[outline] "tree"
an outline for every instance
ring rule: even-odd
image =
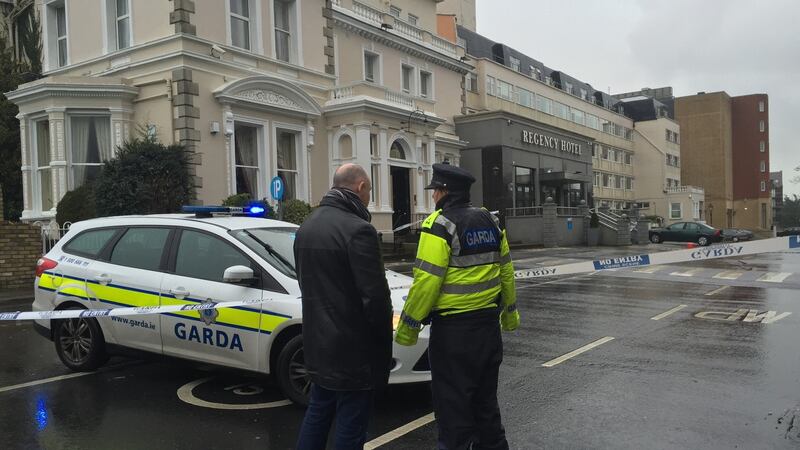
[[[189,173],[190,155],[181,145],[164,146],[154,137],[143,137],[127,142],[119,148],[115,157],[105,163],[95,183],[95,196],[98,216],[167,213],[179,212],[182,206],[190,203],[194,196],[192,179]]]
[[[794,195],[791,197],[787,195],[784,199],[783,205],[781,211],[781,222],[780,224],[783,228],[800,226],[800,197]]]

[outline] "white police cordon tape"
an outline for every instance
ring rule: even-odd
[[[554,276],[588,273],[604,270],[706,260],[765,253],[780,252],[788,250],[800,250],[800,236],[789,236],[741,243],[723,244],[657,253],[607,258],[548,267],[515,271],[515,279],[531,279]],[[196,311],[243,306],[268,302],[268,298],[251,300],[183,305],[128,307],[108,309],[13,312],[0,313],[0,321],[23,320],[36,320],[122,316],[153,314],[187,311]],[[411,288],[407,285],[392,287],[392,290]]]

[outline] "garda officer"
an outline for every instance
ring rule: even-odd
[[[400,345],[414,345],[423,323],[432,322],[429,351],[432,379],[433,402],[439,431],[439,449],[508,449],[497,400],[497,388],[499,367],[502,361],[502,344],[500,329],[510,331],[518,328],[520,318],[516,306],[514,273],[504,229],[500,229],[498,219],[485,209],[472,207],[469,198],[469,189],[475,178],[466,170],[447,164],[434,164],[432,181],[425,189],[432,189],[437,210],[424,221],[413,271],[414,280],[402,313],[395,340]]]

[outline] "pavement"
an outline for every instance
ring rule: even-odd
[[[0,290],[0,305],[1,305],[22,300],[28,300],[32,301],[34,296],[33,286],[26,288],[22,288],[6,290]]]

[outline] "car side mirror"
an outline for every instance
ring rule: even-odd
[[[223,282],[236,284],[246,282],[250,282],[254,280],[254,273],[252,269],[248,267],[241,265],[238,265],[229,267],[224,271]]]

